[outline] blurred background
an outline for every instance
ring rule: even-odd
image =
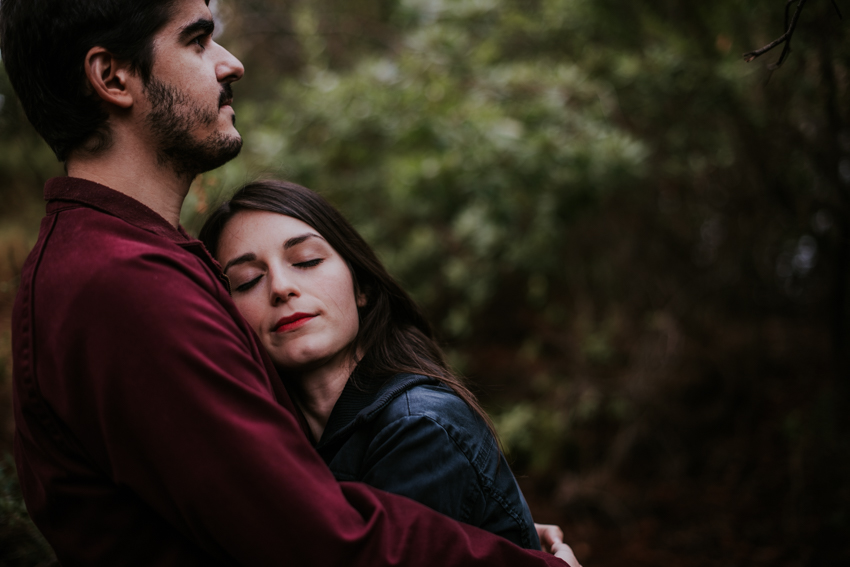
[[[394,274],[426,309],[457,369],[467,376],[492,417],[537,521],[560,524],[583,566],[850,565],[850,305],[850,48],[846,1],[808,0],[800,14],[789,57],[775,70],[782,46],[747,64],[741,56],[783,35],[786,4],[779,0],[249,0],[213,0],[220,42],[243,60],[247,74],[235,87],[235,107],[245,143],[240,158],[195,180],[182,215],[186,228],[196,233],[208,211],[242,183],[261,177],[284,177],[322,192],[352,220]],[[4,74],[0,70],[0,454],[9,455],[12,440],[10,314],[21,266],[37,235],[43,182],[63,170],[28,124]],[[0,566],[50,565],[50,551],[27,521],[9,456],[0,461]]]

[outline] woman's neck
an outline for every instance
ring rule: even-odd
[[[345,356],[339,361],[329,363],[307,371],[291,373],[297,389],[297,396],[296,400],[305,417],[316,442],[320,440],[334,406],[339,398],[355,365],[351,356]]]

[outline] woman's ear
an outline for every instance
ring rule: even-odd
[[[366,306],[368,302],[368,299],[365,293],[361,291],[356,294],[356,304],[358,308],[361,308]]]
[[[134,92],[129,83],[137,79],[130,67],[129,63],[118,61],[109,51],[101,47],[92,47],[86,56],[84,65],[86,76],[92,89],[103,101],[124,109],[130,108],[134,102]]]

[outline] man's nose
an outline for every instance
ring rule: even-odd
[[[244,74],[244,68],[241,62],[227,50],[220,45],[216,44],[221,51],[221,58],[216,68],[216,72],[219,82],[231,83],[240,80]]]

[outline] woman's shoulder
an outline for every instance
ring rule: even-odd
[[[422,427],[438,427],[444,429],[458,443],[479,445],[484,441],[492,440],[492,436],[484,420],[457,394],[448,386],[435,380],[425,382],[421,381],[412,385],[386,405],[380,416],[376,416],[381,425],[387,426],[400,420],[421,422]]]
[[[433,378],[417,375],[409,374],[396,377],[393,381],[400,385],[400,391],[385,406],[385,410],[399,417],[406,416],[435,416],[447,411],[464,413],[468,412],[473,413],[471,409],[449,386]]]

